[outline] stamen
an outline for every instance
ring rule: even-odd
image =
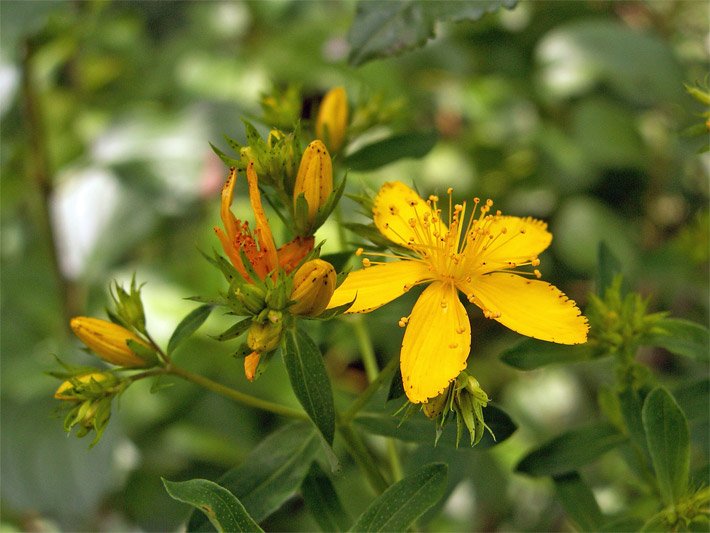
[[[408,323],[410,318],[407,316],[402,316],[398,322],[399,327],[404,328]]]
[[[356,250],[355,254],[356,256],[360,256],[362,255],[364,251],[362,247],[360,247]]]
[[[367,268],[367,267],[371,266],[371,263],[370,259],[366,258],[365,257],[362,261],[363,266]]]

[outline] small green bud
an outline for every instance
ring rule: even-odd
[[[276,323],[269,322],[263,323],[254,322],[248,331],[247,338],[247,343],[250,349],[258,353],[268,352],[277,348],[280,343],[283,330],[283,322],[280,321]]]
[[[234,296],[237,301],[242,304],[249,313],[256,315],[265,307],[265,291],[258,285],[245,283],[236,288],[234,292]]]

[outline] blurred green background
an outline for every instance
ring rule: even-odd
[[[58,367],[55,356],[77,365],[93,362],[67,332],[68,317],[80,314],[104,316],[109,281],[127,282],[134,271],[144,288],[149,328],[162,343],[193,304],[183,299],[194,294],[215,294],[222,279],[197,252],[218,246],[211,227],[218,223],[218,195],[226,170],[207,142],[224,147],[221,134],[244,140],[242,118],[259,119],[259,96],[275,87],[299,84],[309,105],[333,85],[345,85],[352,102],[378,97],[403,104],[391,128],[400,131],[437,129],[441,139],[425,158],[400,161],[372,172],[349,172],[348,192],[397,179],[440,194],[452,185],[458,198],[492,197],[504,213],[535,216],[549,221],[555,240],[542,259],[543,275],[584,306],[594,278],[598,243],[604,240],[622,261],[630,286],[651,297],[651,308],[707,324],[708,308],[708,152],[701,153],[707,139],[684,133],[699,122],[703,107],[687,95],[683,84],[706,84],[708,12],[706,2],[522,2],[473,22],[440,23],[428,45],[400,56],[348,66],[348,34],[356,9],[355,1],[159,2],[0,2],[1,232],[2,528],[33,529],[169,530],[177,528],[190,509],[168,498],[159,479],[217,478],[282,421],[244,408],[180,382],[151,395],[149,383],[134,385],[121,399],[104,439],[95,447],[64,434],[52,394],[58,383],[45,373]],[[521,428],[512,439],[488,452],[462,450],[446,459],[457,466],[451,495],[431,530],[568,530],[549,483],[511,473],[511,468],[530,445],[597,414],[593,390],[608,378],[608,364],[557,366],[522,374],[498,362],[497,355],[519,337],[473,312],[473,372],[490,395],[511,413]],[[184,365],[261,396],[297,406],[278,359],[256,384],[248,384],[228,348],[208,338],[229,322],[217,314],[177,356]],[[365,379],[347,321],[314,332],[324,348],[339,402],[361,388]],[[412,295],[366,317],[382,361],[397,353],[400,341],[396,321],[414,301]],[[611,458],[590,475],[601,509],[610,513],[629,502],[634,487],[609,475],[617,466]],[[658,349],[640,356],[671,385],[703,369]],[[372,496],[347,461],[335,485],[359,513]],[[297,498],[265,525],[271,529],[313,529],[315,525]],[[331,221],[319,232],[328,253],[342,249]],[[410,464],[445,452],[433,449],[404,455]],[[344,199],[344,219],[355,220],[356,204]],[[234,211],[248,204],[242,190]],[[370,132],[370,139],[389,133],[385,128]]]

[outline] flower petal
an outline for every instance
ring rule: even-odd
[[[464,253],[467,261],[466,270],[470,272],[477,271],[481,273],[510,267],[510,262],[518,264],[529,261],[544,251],[551,243],[552,235],[547,229],[547,223],[530,217],[524,218],[509,216],[491,215],[479,226],[484,232],[476,236],[475,240],[468,242]]]
[[[586,342],[588,329],[587,319],[581,313],[575,302],[551,284],[508,273],[491,273],[474,278],[471,284],[459,283],[459,288],[467,294],[474,303],[484,310],[486,316],[495,319],[507,327],[521,334],[538,339],[563,344],[578,344]]]
[[[347,304],[355,299],[353,305],[349,308],[348,313],[364,313],[369,312],[395,299],[403,294],[414,285],[431,278],[431,273],[425,263],[413,260],[403,260],[395,262],[375,265],[350,273],[345,280],[335,291],[327,307],[332,308]]]
[[[292,240],[278,248],[277,253],[279,265],[287,274],[293,271],[310,252],[313,248],[314,242],[314,236],[305,237],[297,236]]]
[[[433,246],[436,239],[435,233],[442,236],[448,231],[446,224],[440,221],[431,224],[432,209],[416,192],[401,182],[388,182],[383,184],[374,201],[373,212],[374,223],[382,234],[395,243],[413,249]],[[425,218],[429,218],[429,222],[425,223]]]
[[[470,324],[464,307],[459,300],[456,288],[447,283],[434,282],[421,294],[412,311],[403,340],[400,361],[404,389],[410,401],[414,403],[421,403],[440,394],[451,381],[455,379],[466,366],[466,361],[470,352],[471,338]]]
[[[259,245],[259,250],[265,253],[266,269],[268,272],[272,272],[272,279],[276,280],[278,261],[277,252],[268,220],[262,206],[258,184],[258,178],[254,167],[254,163],[252,160],[247,167],[247,177],[249,188],[249,195],[252,208],[255,216],[256,226],[255,232]]]

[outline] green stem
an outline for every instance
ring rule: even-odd
[[[341,416],[341,423],[345,425],[349,424],[380,387],[391,375],[398,363],[398,358],[393,357],[376,377]]]
[[[354,318],[351,322],[355,335],[369,382],[373,382],[377,378],[379,371],[376,358],[369,333],[365,326],[363,317],[359,316]]]
[[[386,442],[387,448],[387,453],[392,473],[392,478],[394,483],[400,481],[403,477],[403,471],[396,443],[393,438],[388,438]]]
[[[65,329],[68,328],[71,317],[79,314],[79,304],[80,294],[77,286],[64,276],[59,260],[54,227],[52,223],[50,204],[54,192],[49,159],[48,147],[39,96],[36,91],[37,84],[33,78],[32,64],[36,46],[31,39],[27,39],[24,44],[22,63],[22,92],[24,115],[29,144],[28,175],[33,182],[38,194],[37,217],[41,235],[45,240],[51,267],[57,285]]]
[[[350,425],[344,424],[338,424],[338,431],[345,443],[347,449],[353,459],[359,467],[364,473],[370,484],[378,495],[382,493],[390,486],[376,465],[377,463],[363,441]]]
[[[309,420],[308,415],[303,411],[295,409],[251,396],[216,382],[201,375],[193,373],[183,368],[172,365],[165,366],[165,373],[175,375],[213,392],[248,406],[271,412],[278,415],[304,420]]]

